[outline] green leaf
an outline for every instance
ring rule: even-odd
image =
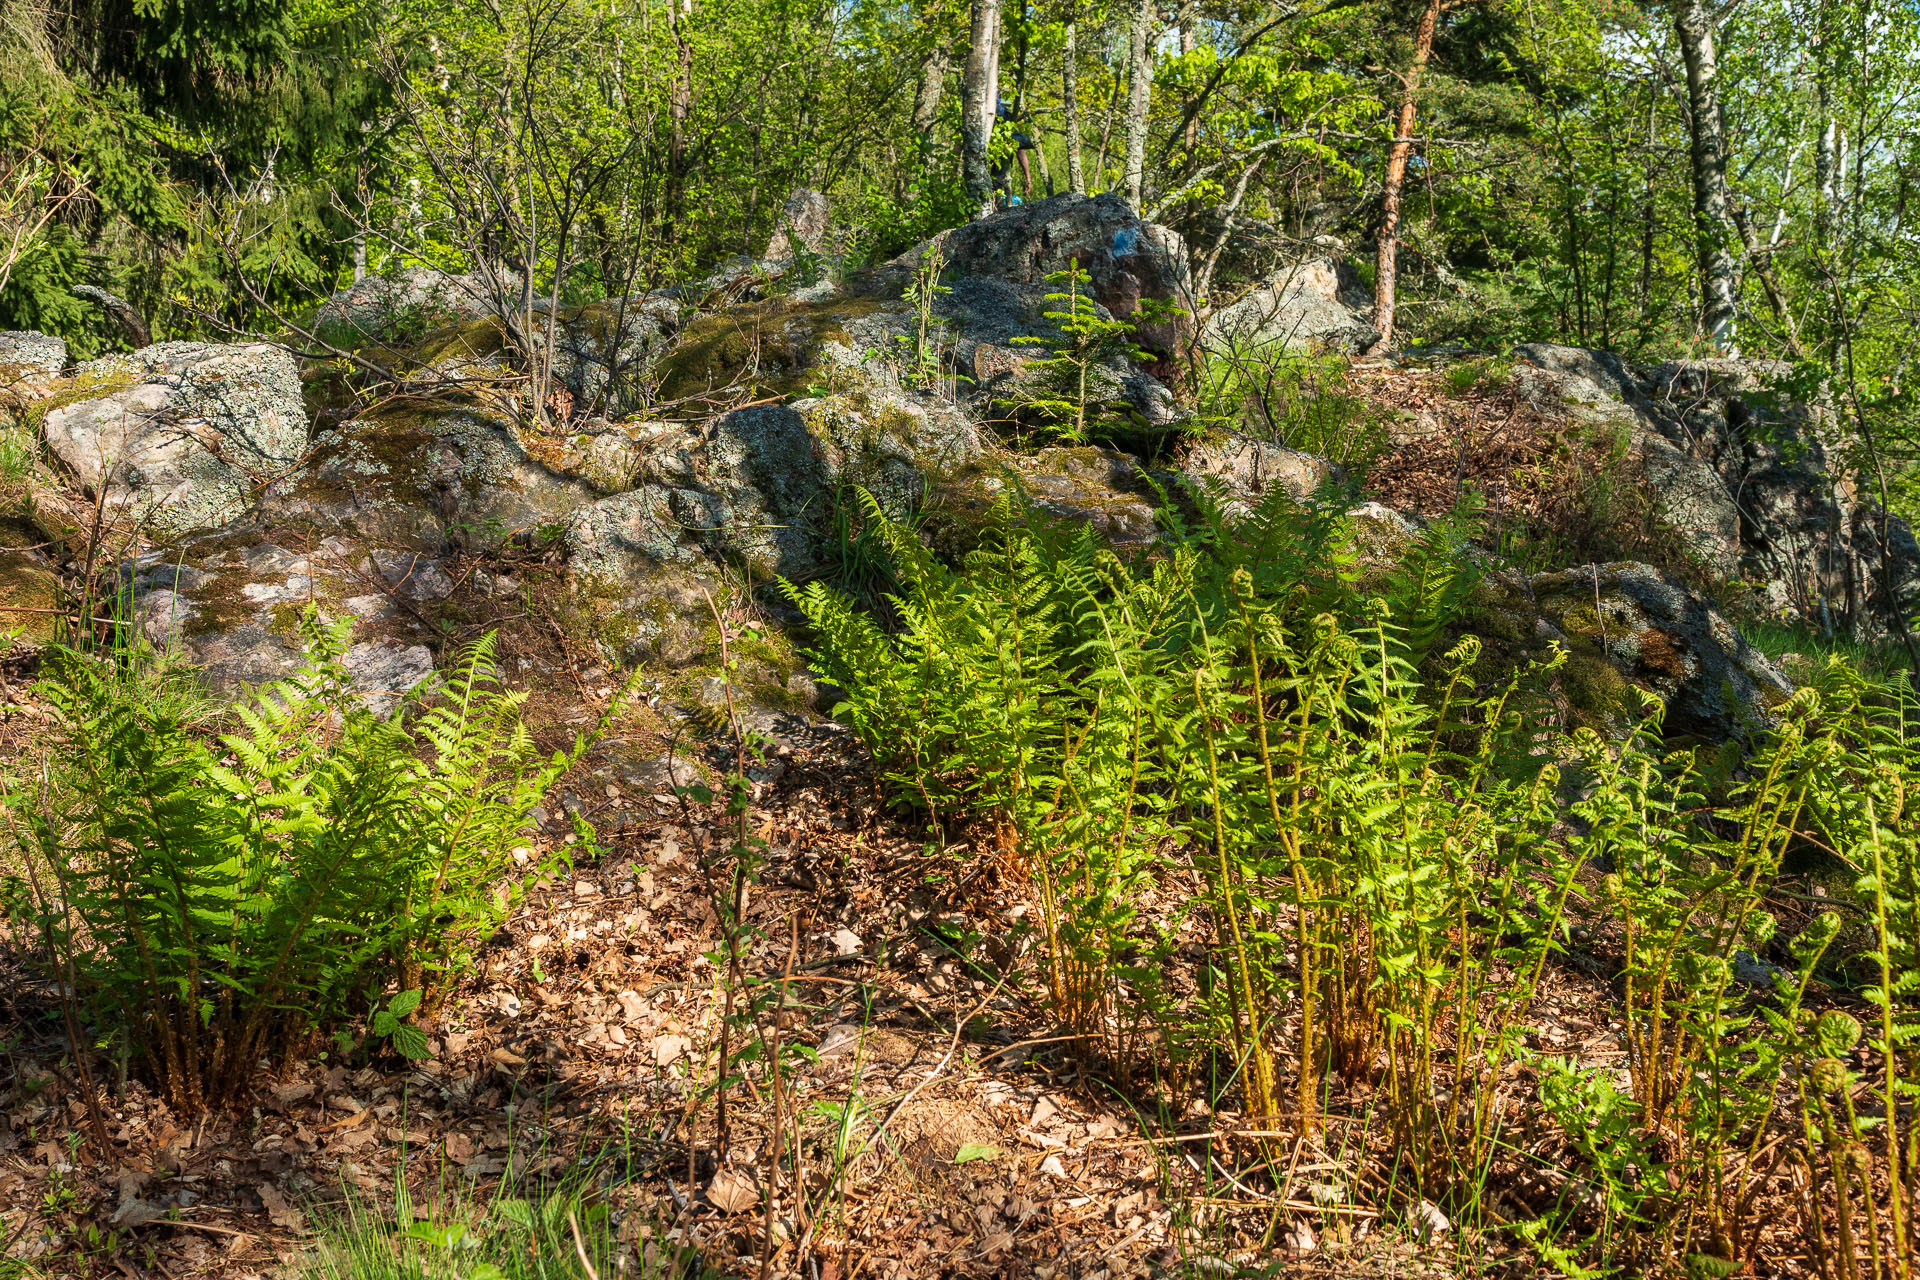
[[[952,1163],[958,1165],[977,1161],[994,1159],[1002,1153],[1002,1149],[991,1144],[965,1143],[959,1149],[953,1158]]]
[[[382,1010],[374,1015],[371,1025],[373,1033],[377,1036],[384,1037],[393,1036],[401,1025],[396,1017],[390,1011]]]
[[[404,1018],[413,1012],[421,1003],[422,993],[419,989],[411,989],[395,996],[388,1005],[388,1009],[395,1017]]]
[[[422,1060],[431,1056],[426,1035],[418,1028],[409,1025],[401,1024],[396,1027],[391,1034],[391,1042],[394,1048],[404,1056],[412,1060]]]

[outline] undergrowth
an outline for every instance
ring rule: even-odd
[[[22,872],[6,879],[7,907],[23,931],[40,939],[50,976],[70,995],[69,1030],[77,1045],[97,1040],[142,1065],[170,1104],[189,1114],[242,1097],[258,1071],[305,1050],[321,1032],[371,1016],[377,1033],[403,1054],[424,1057],[424,1037],[406,1020],[430,1013],[515,905],[520,881],[508,875],[534,805],[580,750],[544,757],[519,718],[524,696],[501,687],[489,638],[469,647],[449,672],[382,716],[355,695],[345,663],[349,622],[327,627],[309,614],[301,624],[307,659],[290,679],[252,693],[223,721],[179,679],[57,648],[48,652],[40,691],[56,717],[57,746],[42,777],[9,779],[1,796]]]
[[[1203,493],[1196,523],[1167,511],[1161,552],[1126,561],[1086,529],[1064,529],[1006,503],[986,544],[953,570],[896,526],[881,526],[900,586],[889,631],[824,583],[790,591],[815,631],[819,669],[847,696],[836,714],[864,739],[887,786],[944,828],[983,824],[1007,833],[1042,891],[1046,995],[1063,1028],[1124,1087],[1169,1118],[1197,1099],[1267,1153],[1267,1192],[1296,1195],[1294,1168],[1356,1107],[1387,1140],[1370,1175],[1417,1220],[1430,1209],[1475,1227],[1501,1227],[1567,1275],[1616,1266],[1723,1276],[1755,1262],[1782,1197],[1802,1201],[1806,1242],[1832,1277],[1907,1275],[1920,1136],[1910,1118],[1920,1033],[1920,866],[1909,799],[1920,776],[1908,697],[1836,660],[1781,708],[1768,737],[1735,772],[1662,745],[1657,698],[1622,740],[1554,732],[1545,698],[1562,655],[1494,680],[1477,670],[1478,640],[1437,647],[1475,580],[1462,520],[1439,520],[1390,571],[1365,570],[1341,513],[1275,496],[1235,524]],[[1530,1051],[1548,971],[1600,943],[1613,983],[1620,1077]],[[1782,867],[1789,850],[1813,843],[1855,867],[1857,904],[1784,922]],[[1546,1126],[1561,1190],[1493,1207],[1488,1185]]]

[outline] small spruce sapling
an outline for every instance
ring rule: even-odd
[[[1046,275],[1048,284],[1065,284],[1065,291],[1046,294],[1046,300],[1057,308],[1043,313],[1059,330],[1060,340],[1027,335],[1013,338],[1014,344],[1050,347],[1053,356],[1029,362],[1028,369],[1040,372],[1052,394],[1027,395],[1001,402],[1009,407],[1026,410],[1047,419],[1061,438],[1076,443],[1086,440],[1090,421],[1097,422],[1104,412],[1102,366],[1114,356],[1143,360],[1151,358],[1134,343],[1135,323],[1110,317],[1083,287],[1092,284],[1091,276],[1080,267],[1076,257],[1067,270]]]

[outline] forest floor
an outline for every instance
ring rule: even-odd
[[[649,1244],[694,1244],[708,1275],[809,1277],[1031,1276],[1043,1280],[1232,1272],[1285,1259],[1302,1274],[1452,1273],[1453,1241],[1386,1226],[1338,1160],[1297,1160],[1287,1195],[1260,1194],[1237,1179],[1260,1149],[1202,1106],[1151,1123],[1057,1032],[1029,949],[1039,890],[1005,854],[938,843],[879,809],[863,755],[844,729],[786,718],[748,823],[765,850],[745,911],[756,937],[739,964],[749,983],[728,984],[716,903],[732,890],[701,865],[731,839],[724,815],[667,792],[610,783],[598,749],[558,786],[603,833],[597,851],[566,845],[557,820],[528,842],[537,875],[521,907],[430,1027],[429,1060],[316,1050],[266,1079],[244,1112],[177,1116],[137,1078],[95,1057],[90,1075],[109,1144],[91,1139],[86,1082],[76,1075],[57,992],[15,936],[0,951],[0,1255],[37,1276],[250,1277],[287,1273],[329,1219],[392,1212],[401,1178],[418,1217],[471,1217],[490,1197],[590,1177],[607,1187],[638,1265]],[[714,1087],[728,985],[784,1000],[762,1026],[790,1048],[778,1098],[758,1066],[728,1091],[723,1135]],[[0,753],[20,769],[46,752],[48,719],[19,660],[0,670]],[[761,1268],[772,1141],[790,1151],[797,1124],[810,1209],[796,1222],[785,1166],[772,1218],[785,1242]],[[535,701],[541,736],[560,746],[600,708],[558,695]],[[839,1116],[855,1114],[845,1168],[831,1156]],[[672,722],[652,717],[658,751],[675,747]],[[731,749],[716,736],[699,745],[722,768]],[[628,724],[607,744],[631,754],[637,736]],[[541,633],[525,628],[502,647],[539,646]]]

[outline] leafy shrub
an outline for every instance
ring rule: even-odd
[[[118,1037],[143,1062],[171,1104],[191,1111],[240,1096],[261,1063],[294,1053],[327,1027],[363,1013],[389,988],[404,993],[383,1010],[395,1024],[425,996],[429,1012],[513,907],[518,891],[506,877],[529,812],[578,752],[542,757],[519,716],[524,696],[501,688],[489,638],[467,649],[444,681],[381,717],[354,696],[343,663],[350,622],[325,627],[309,615],[302,623],[307,659],[293,678],[255,693],[233,711],[237,726],[209,742],[207,716],[193,701],[70,651],[51,651],[42,693],[57,716],[59,741],[52,781],[36,796],[17,790],[6,799],[23,835],[30,889],[15,895],[45,943],[49,962],[102,1034]]]

